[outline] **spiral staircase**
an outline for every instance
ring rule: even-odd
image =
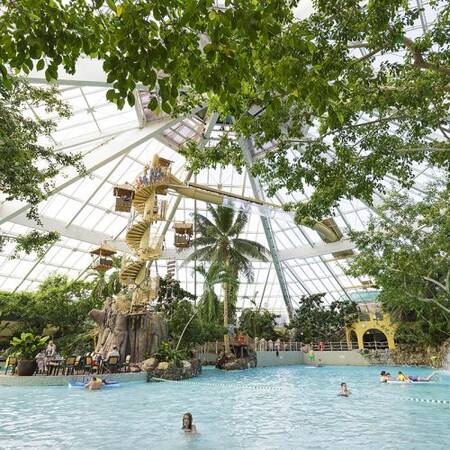
[[[180,183],[171,173],[171,162],[155,155],[151,165],[142,176],[136,180],[134,194],[132,202],[132,210],[126,234],[126,241],[129,247],[136,252],[136,258],[124,258],[119,276],[122,283],[131,286],[135,286],[131,308],[131,312],[137,312],[157,297],[159,285],[159,277],[149,277],[149,263],[160,258],[162,251],[162,240],[152,232],[152,227],[157,221],[166,221],[167,202],[159,199],[157,195],[165,195],[168,185]]]

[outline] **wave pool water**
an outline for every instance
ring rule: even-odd
[[[418,449],[437,450],[450,448],[450,377],[442,373],[435,384],[405,385],[388,385],[378,383],[379,367],[326,367],[290,366],[292,367],[261,368],[237,372],[221,372],[214,369],[205,369],[201,377],[186,382],[128,383],[117,389],[90,392],[62,387],[0,387],[0,449],[122,449],[135,448],[164,450],[191,449],[205,450],[222,449]],[[196,436],[181,432],[181,418],[185,411],[191,411],[199,432]],[[341,381],[346,381],[352,391],[350,398],[337,397]],[[403,370],[409,374],[428,375],[432,370],[411,368]],[[397,374],[398,368],[386,368],[393,374]]]

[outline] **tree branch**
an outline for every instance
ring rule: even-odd
[[[424,298],[420,297],[416,297],[412,296],[420,301],[428,303],[433,303],[449,314],[450,314],[450,309],[440,303],[438,300],[434,299]]]
[[[434,284],[442,289],[448,293],[448,292],[445,286],[436,280],[433,279],[427,276],[423,276],[424,279]]]
[[[450,75],[450,68],[436,65],[432,64],[425,60],[421,51],[417,47],[413,40],[404,36],[403,41],[404,44],[408,49],[412,53],[414,61],[414,65],[419,68],[432,70],[446,75]]]
[[[352,64],[358,63],[368,59],[375,55],[382,50],[381,48],[377,48],[373,50],[364,55],[360,58],[355,60]]]

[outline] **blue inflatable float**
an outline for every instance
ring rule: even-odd
[[[73,388],[80,389],[84,389],[87,383],[79,381],[71,380],[68,383],[68,387]],[[116,381],[109,381],[103,380],[103,384],[102,388],[110,388],[119,387],[120,383]]]

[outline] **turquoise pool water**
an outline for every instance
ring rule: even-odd
[[[226,373],[207,368],[201,377],[187,382],[171,383],[128,383],[119,388],[94,392],[70,389],[63,387],[0,387],[0,449],[122,449],[135,448],[164,450],[191,449],[378,449],[450,449],[450,403],[426,403],[410,399],[450,401],[450,376],[441,375],[438,383],[431,385],[383,385],[378,383],[379,367],[334,367],[312,368],[305,366],[262,368],[239,372]],[[180,431],[182,415],[186,411],[191,411],[200,433],[196,435],[186,435]],[[346,381],[353,393],[349,398],[337,397],[340,381]],[[410,368],[408,374],[429,374],[431,370]],[[390,368],[391,373],[396,373],[398,369]]]

